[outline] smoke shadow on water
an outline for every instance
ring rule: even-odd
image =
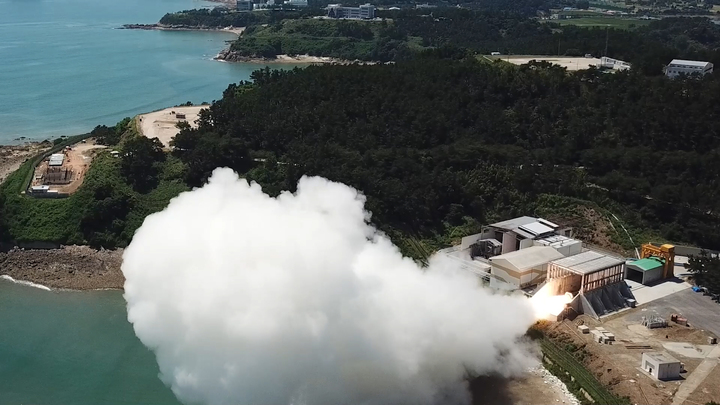
[[[480,376],[470,380],[469,388],[472,395],[472,405],[513,405],[514,403],[509,390],[509,379],[499,376]]]

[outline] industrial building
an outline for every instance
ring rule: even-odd
[[[654,257],[650,257],[633,261],[626,264],[626,271],[625,278],[645,285],[648,285],[663,278],[663,271],[665,264],[665,259]]]
[[[650,374],[659,380],[669,380],[678,379],[683,368],[682,365],[679,361],[668,354],[663,352],[647,352],[642,354],[642,369]]]
[[[621,71],[625,70],[629,70],[631,68],[631,64],[627,62],[603,56],[601,59],[600,67],[610,69]]]
[[[524,288],[539,284],[546,279],[548,262],[565,257],[561,253],[549,246],[533,246],[524,249],[492,257],[489,260],[491,267],[491,273],[507,282],[520,288]]]
[[[570,239],[572,232],[571,228],[562,228],[558,225],[544,219],[525,216],[491,224],[483,228],[481,233],[463,238],[462,243],[463,248],[467,248],[476,243],[480,249],[476,249],[478,256],[488,257],[500,254],[504,254],[534,246],[538,244],[546,246],[554,243],[557,246],[564,245],[569,246],[574,244],[574,248],[566,247],[576,253],[581,250],[581,242]],[[565,237],[564,242],[557,238],[551,240],[546,238],[558,237],[557,236]],[[548,239],[542,243],[538,241]]]
[[[339,4],[331,4],[326,8],[328,17],[342,19],[375,19],[375,6],[371,4],[367,3],[356,7],[345,7]]]
[[[675,78],[681,75],[689,75],[698,74],[702,76],[713,72],[713,65],[711,62],[674,59],[664,68],[665,75],[670,78]]]
[[[635,299],[624,281],[625,269],[625,261],[621,259],[589,250],[582,253],[553,261],[548,264],[547,277],[547,282],[555,295],[570,293],[575,297],[569,306],[577,313],[585,313],[597,319],[601,316],[625,308],[634,306]]]

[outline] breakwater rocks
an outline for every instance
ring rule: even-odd
[[[213,59],[218,60],[232,62],[268,62],[273,61],[276,59],[260,58],[255,58],[242,55],[236,52],[229,49],[224,49]]]
[[[178,25],[167,25],[158,23],[156,24],[126,24],[118,29],[150,30],[182,31],[225,31],[239,33],[235,31],[241,32],[241,29],[237,29],[233,27],[218,27],[200,26]]]
[[[124,279],[121,269],[123,250],[96,250],[87,246],[65,246],[58,249],[22,249],[16,248],[4,253],[0,251],[0,275],[6,275],[11,277],[15,280],[22,280],[58,289],[88,290],[99,289],[123,289]]]

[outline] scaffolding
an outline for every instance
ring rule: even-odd
[[[65,167],[48,167],[43,176],[43,184],[62,185],[68,184],[72,182],[75,178],[75,174],[73,170]]]

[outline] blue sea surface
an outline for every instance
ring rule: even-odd
[[[0,279],[0,405],[181,405],[170,390],[158,378],[159,370],[152,352],[141,344],[127,320],[125,302],[120,291],[90,291],[86,292],[50,291],[16,284]]]
[[[221,98],[222,92],[230,83],[248,79],[251,72],[263,66],[253,64],[217,62],[211,59],[236,36],[228,32],[177,32],[116,29],[127,23],[155,23],[167,12],[196,8],[213,7],[213,3],[190,0],[0,0],[0,144],[7,144],[20,137],[36,140],[87,132],[99,124],[113,125],[122,118],[190,101],[195,103],[208,102]]]

